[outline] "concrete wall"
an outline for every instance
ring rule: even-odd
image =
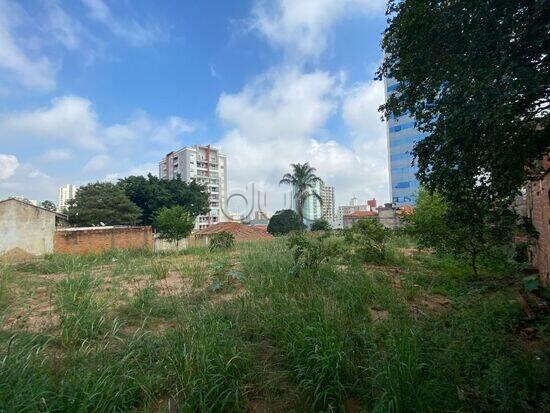
[[[379,222],[387,228],[391,229],[395,229],[401,226],[400,218],[397,214],[397,209],[391,204],[385,204],[384,207],[378,207],[378,216]]]
[[[538,181],[530,183],[526,189],[526,200],[527,216],[531,219],[534,226],[539,233],[539,237],[535,246],[531,249],[530,256],[530,261],[539,271],[541,283],[546,286],[550,286],[550,158],[546,158],[542,164],[546,169],[546,174]]]
[[[208,240],[203,237],[195,237],[194,235],[190,235],[189,237],[181,239],[177,243],[162,239],[157,235],[159,234],[154,234],[154,252],[171,251],[179,251],[184,250],[191,247],[204,247],[208,245]]]
[[[143,248],[153,250],[153,234],[151,226],[144,226],[142,227],[105,227],[83,228],[70,228],[58,229],[55,233],[54,251],[57,253],[76,254],[87,253],[96,253],[113,249],[138,249]]]
[[[56,215],[43,209],[14,200],[0,201],[0,257],[5,254],[9,255],[11,250],[13,252],[17,248],[29,254],[36,255],[41,255],[54,252],[54,238]]]

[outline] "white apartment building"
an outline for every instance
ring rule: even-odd
[[[179,178],[186,182],[194,180],[198,183],[206,185],[209,194],[210,210],[208,214],[198,216],[195,225],[196,230],[202,229],[216,223],[226,221],[225,216],[223,215],[221,206],[225,204],[227,197],[227,158],[218,150],[209,146],[196,145],[192,147],[186,147],[177,151],[171,152],[159,163],[159,177],[162,179],[174,179]]]
[[[323,184],[321,187],[321,191],[320,195],[322,200],[322,217],[330,223],[334,221],[335,215],[335,191],[333,186],[327,186]]]
[[[360,211],[369,211],[374,212],[377,206],[377,202],[376,199],[368,200],[366,204],[360,204],[355,196],[350,201],[348,205],[338,207],[337,215],[335,216],[333,228],[341,229],[344,228],[344,215],[348,215]]]
[[[68,206],[68,202],[75,198],[76,193],[79,188],[74,185],[68,184],[64,186],[59,188],[58,188],[57,211],[62,213]]]

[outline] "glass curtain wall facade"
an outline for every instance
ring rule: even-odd
[[[415,176],[418,167],[412,165],[413,159],[411,153],[414,143],[423,139],[427,134],[421,132],[416,129],[414,119],[406,114],[397,118],[390,118],[387,123],[387,134],[390,192],[392,202],[399,206],[404,205],[415,205],[419,187],[419,183]],[[385,91],[386,99],[397,91],[398,83],[393,79],[385,79]]]

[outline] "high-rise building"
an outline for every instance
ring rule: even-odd
[[[427,135],[415,128],[415,120],[406,114],[396,118],[390,118],[387,123],[387,137],[389,169],[390,195],[393,203],[397,205],[415,205],[417,194],[419,187],[419,183],[415,176],[418,168],[412,165],[413,159],[411,155],[411,151],[415,143],[423,139]],[[385,79],[385,89],[386,99],[393,94],[397,93],[398,83],[393,79]]]
[[[159,177],[162,179],[174,179],[179,178],[186,182],[194,180],[198,183],[206,185],[209,195],[210,211],[207,215],[198,215],[195,225],[195,229],[202,229],[216,223],[225,221],[221,205],[225,205],[227,197],[227,159],[225,155],[221,154],[219,150],[208,146],[196,145],[192,147],[186,147],[177,151],[171,152],[159,163]]]
[[[68,202],[73,199],[74,199],[78,190],[77,186],[70,184],[65,185],[65,186],[58,188],[58,193],[57,212],[63,212],[68,206]]]
[[[335,212],[334,187],[325,185],[323,182],[317,182],[314,188],[308,190],[310,194],[305,201],[303,207],[303,217],[307,220],[312,221],[324,218],[328,220],[329,222],[334,218]],[[292,193],[291,208],[296,210],[295,190],[293,189]],[[320,195],[321,201],[314,195],[312,193]]]
[[[333,186],[322,185],[321,188],[321,193],[320,193],[322,201],[322,217],[326,220],[330,222],[334,221],[335,215],[335,191]]]

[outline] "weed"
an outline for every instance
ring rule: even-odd
[[[215,233],[210,236],[209,248],[211,251],[220,250],[226,250],[234,247],[235,243],[235,238],[233,234],[229,232],[225,231],[220,231],[222,232]]]

